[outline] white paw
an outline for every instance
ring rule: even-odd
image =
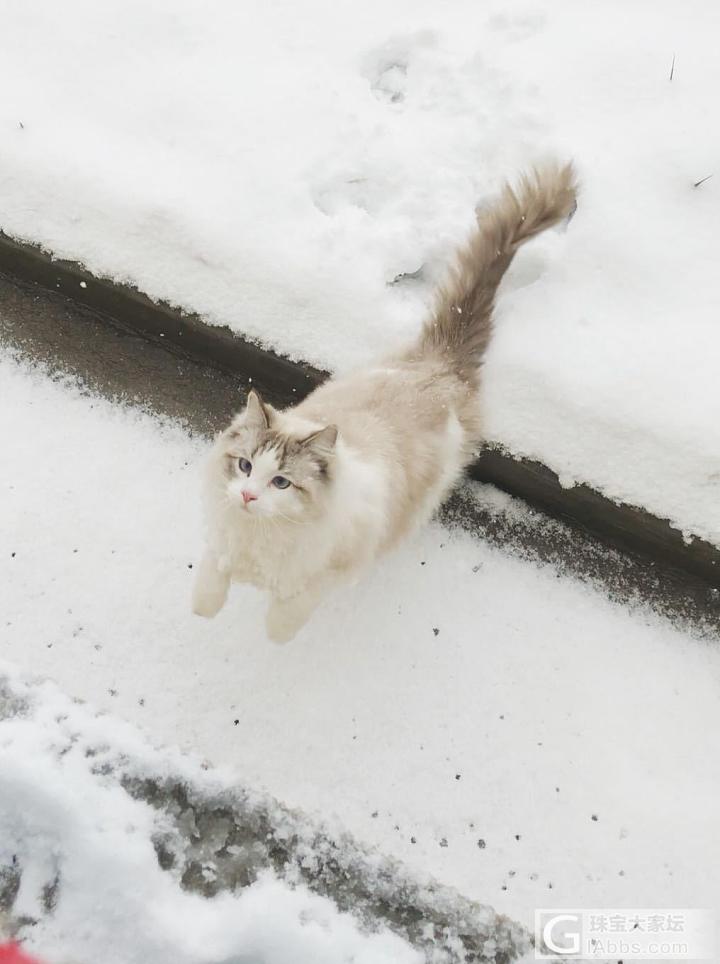
[[[196,592],[193,594],[192,609],[194,614],[207,618],[213,618],[223,607],[226,597],[226,593],[222,592]]]
[[[281,644],[291,641],[303,624],[304,620],[299,619],[291,607],[278,604],[271,604],[266,617],[266,631],[270,640],[276,643]]]

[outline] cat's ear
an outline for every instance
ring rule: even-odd
[[[334,425],[329,425],[302,440],[302,445],[320,454],[327,455],[331,453],[334,449],[338,438],[338,428]]]
[[[272,419],[273,410],[271,406],[263,402],[262,398],[256,389],[252,389],[248,395],[245,411],[242,417],[245,425],[250,428],[262,431],[268,428]]]

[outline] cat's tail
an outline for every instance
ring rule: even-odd
[[[516,252],[524,242],[571,216],[576,206],[576,176],[571,164],[538,168],[521,179],[517,188],[506,185],[497,201],[488,209],[479,212],[477,228],[464,248],[460,250],[448,279],[438,291],[432,315],[425,323],[416,349],[424,358],[431,354],[443,356],[464,379],[475,381],[491,335],[493,308],[497,289]]]

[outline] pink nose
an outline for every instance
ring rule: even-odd
[[[252,501],[257,500],[257,496],[247,491],[242,491],[242,495],[244,503],[246,504]]]

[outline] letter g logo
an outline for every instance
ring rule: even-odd
[[[545,944],[550,951],[556,954],[569,955],[577,954],[580,949],[580,916],[576,914],[558,914],[547,919],[542,929],[542,937]],[[561,929],[561,933],[557,933],[557,925],[564,923],[575,924],[575,928],[567,927]],[[564,944],[558,944],[556,938],[564,940]]]

